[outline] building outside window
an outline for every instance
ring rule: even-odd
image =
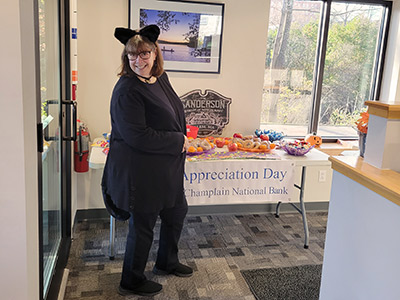
[[[381,1],[312,1],[290,0],[271,0],[265,69],[261,121],[261,128],[282,131],[288,136],[301,137],[313,131],[325,138],[350,138],[358,136],[353,123],[365,109],[364,104],[365,100],[379,100],[380,84],[391,6],[391,2]]]

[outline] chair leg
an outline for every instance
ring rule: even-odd
[[[115,256],[115,218],[112,216],[110,216],[110,243],[109,254],[109,258],[110,260],[114,260]]]

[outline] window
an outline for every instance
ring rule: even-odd
[[[372,1],[364,2],[280,0],[271,0],[270,18],[269,22],[261,120],[261,128],[282,131],[288,136],[302,137],[308,133],[315,132],[325,138],[334,138],[357,137],[354,122],[362,111],[366,100],[378,100],[380,89],[384,53],[391,7],[391,2],[381,1]]]

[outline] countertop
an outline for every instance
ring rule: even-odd
[[[364,162],[364,159],[358,156],[336,156],[328,158],[332,164],[332,169],[340,173],[361,184],[367,188],[375,192],[396,204],[400,206],[400,173],[387,169],[381,169]]]

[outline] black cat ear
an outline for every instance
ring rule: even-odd
[[[144,27],[138,32],[127,28],[123,28],[119,27],[115,29],[114,35],[122,44],[126,45],[129,39],[138,34],[145,37],[151,41],[151,42],[155,43],[159,37],[160,31],[159,27],[156,25],[149,25]]]
[[[139,34],[148,38],[151,42],[155,43],[159,37],[160,31],[159,27],[156,25],[152,24],[144,27],[139,31]]]
[[[114,35],[122,44],[126,45],[129,39],[139,33],[133,30],[127,28],[123,28],[119,27],[115,29]]]

